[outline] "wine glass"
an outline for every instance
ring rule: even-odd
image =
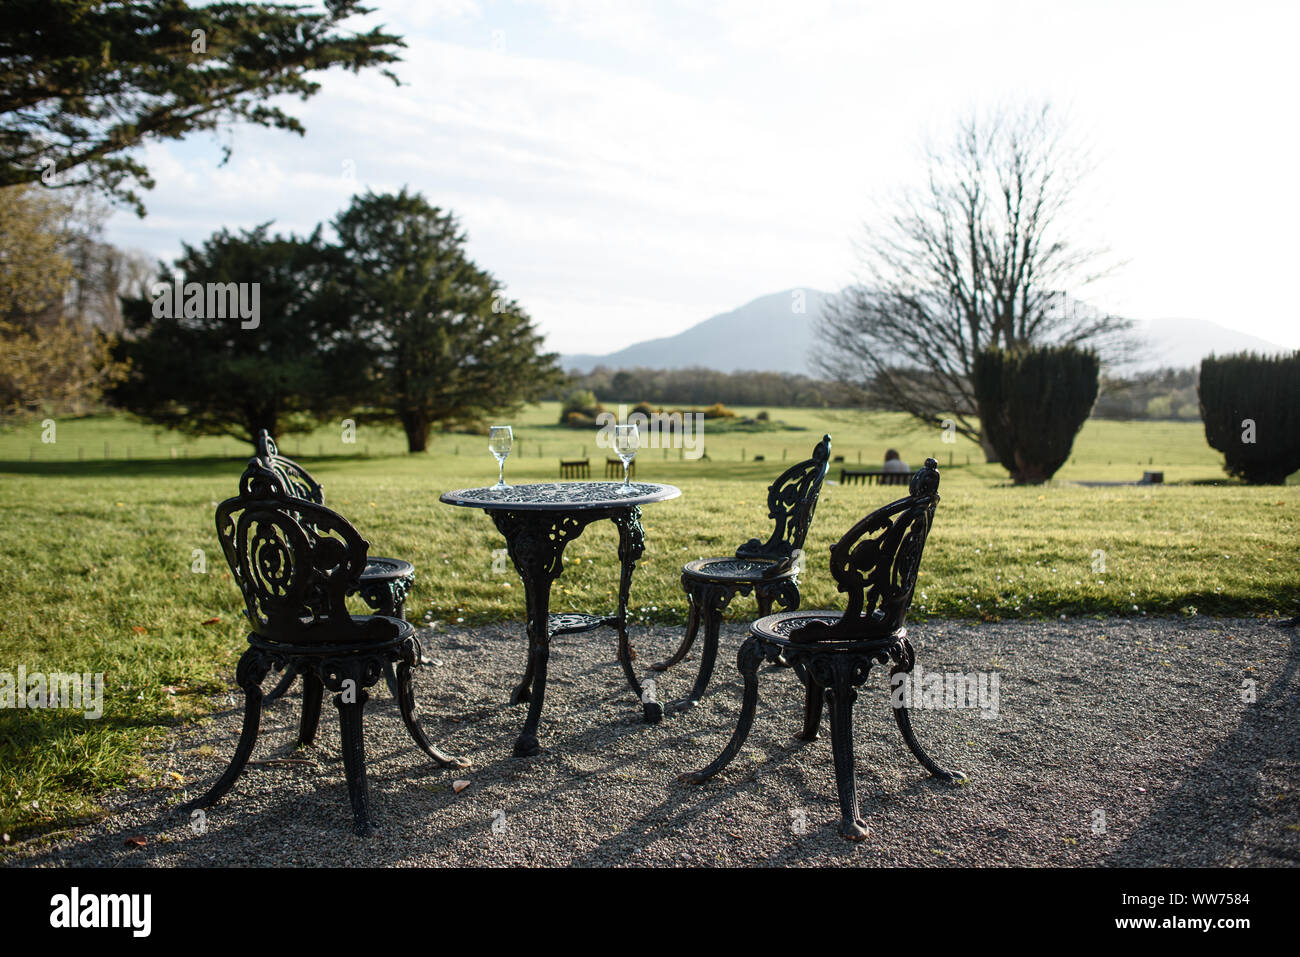
[[[615,425],[614,448],[623,465],[624,479],[622,488],[625,493],[630,493],[632,489],[629,480],[629,466],[636,454],[639,444],[639,433],[637,425]]]
[[[497,460],[499,467],[499,477],[494,489],[508,489],[503,477],[504,463],[512,448],[513,440],[512,426],[504,425],[502,426],[491,426],[489,434],[489,449]]]

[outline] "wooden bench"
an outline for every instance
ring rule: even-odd
[[[590,479],[590,462],[588,458],[583,460],[560,460],[560,479]]]
[[[911,472],[900,472],[884,471],[880,469],[851,469],[841,468],[840,473],[840,485],[851,484],[908,485],[911,477]]]

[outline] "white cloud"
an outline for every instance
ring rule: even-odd
[[[1093,231],[1131,264],[1096,292],[1106,304],[1145,317],[1184,315],[1210,319],[1300,346],[1300,328],[1287,286],[1291,225],[1300,213],[1291,165],[1299,143],[1290,115],[1289,45],[1298,15],[1284,7],[1081,6],[980,3],[914,5],[814,2],[770,7],[736,0],[707,4],[544,2],[481,9],[470,2],[411,3],[381,4],[372,19],[407,35],[399,89],[377,75],[329,75],[313,101],[288,104],[309,129],[305,138],[252,128],[235,131],[231,164],[220,169],[209,138],[149,148],[144,157],[159,181],[144,223],[120,216],[114,226],[128,243],[173,256],[180,237],[195,243],[220,226],[245,227],[274,218],[279,229],[304,231],[339,212],[353,190],[410,187],[459,214],[471,237],[470,253],[502,279],[562,351],[608,351],[650,335],[665,335],[766,292],[796,286],[837,287],[853,276],[852,244],[874,199],[916,176],[917,143],[927,131],[942,136],[963,109],[1001,99],[1047,96],[1066,104],[1095,145],[1100,167],[1085,201]],[[504,50],[494,50],[490,30],[501,30]],[[343,163],[352,162],[356,179],[344,180]]]

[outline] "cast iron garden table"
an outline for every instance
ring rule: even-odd
[[[508,552],[525,587],[527,624],[528,660],[524,676],[512,694],[511,703],[529,702],[529,712],[513,752],[522,757],[540,752],[537,734],[544,701],[550,640],[554,636],[587,632],[603,626],[613,628],[618,632],[618,657],[630,687],[642,702],[646,723],[656,723],[662,719],[662,705],[645,695],[633,669],[626,623],[632,573],[644,550],[644,532],[641,522],[641,505],[679,497],[681,490],[671,485],[633,482],[627,492],[619,482],[559,482],[516,485],[501,489],[489,487],[446,491],[439,500],[452,505],[484,509],[505,537]],[[613,522],[619,533],[618,555],[621,567],[617,611],[614,615],[549,614],[550,585],[561,574],[565,544],[578,537],[587,525],[605,518]]]

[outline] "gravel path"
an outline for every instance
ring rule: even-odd
[[[613,634],[604,631],[560,638],[553,645],[540,756],[510,756],[525,709],[505,704],[524,657],[518,626],[421,632],[427,654],[439,663],[416,674],[426,730],[445,749],[473,760],[469,771],[438,770],[412,745],[382,684],[367,709],[366,739],[371,803],[379,833],[366,841],[353,836],[334,712],[327,699],[317,745],[302,764],[254,766],[207,816],[207,831],[199,835],[173,806],[215,781],[234,748],[240,721],[239,695],[223,698],[216,716],[178,731],[149,758],[165,783],[110,794],[106,819],[70,834],[28,842],[11,862],[37,866],[500,865],[1294,865],[1300,861],[1300,676],[1300,641],[1295,632],[1252,620],[1138,618],[983,624],[934,620],[911,626],[919,663],[928,672],[998,672],[997,718],[974,709],[913,711],[918,736],[934,756],[971,776],[968,787],[950,787],[928,778],[904,747],[888,710],[887,669],[874,673],[858,697],[856,739],[860,801],[872,835],[859,845],[839,838],[829,732],[813,743],[797,742],[803,691],[789,669],[762,669],[758,718],[746,747],[727,770],[699,788],[675,784],[677,774],[704,766],[724,746],[740,701],[734,661],[743,626],[727,626],[711,692],[696,710],[646,726],[615,662]],[[296,692],[267,708],[255,761],[287,756],[299,704]],[[677,631],[660,627],[633,630],[639,672],[675,648]],[[658,680],[661,701],[683,695],[694,675],[695,655]],[[1242,701],[1246,681],[1254,681],[1255,702]],[[457,795],[453,780],[472,782]]]

